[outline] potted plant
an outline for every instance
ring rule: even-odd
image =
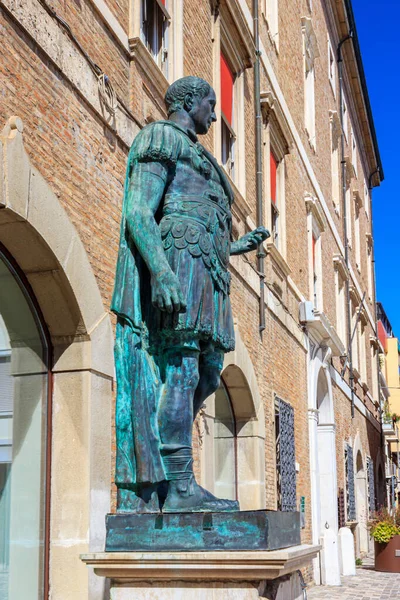
[[[400,573],[400,556],[396,556],[396,550],[400,551],[400,511],[399,507],[395,512],[390,513],[387,508],[383,508],[375,513],[369,524],[371,535],[375,543],[375,570],[379,571],[388,572]]]

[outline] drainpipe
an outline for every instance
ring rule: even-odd
[[[372,182],[373,178],[376,174],[380,175],[380,170],[378,166],[375,171],[370,174],[369,179],[369,186],[368,184],[370,199],[370,207],[371,229],[372,244],[371,248],[372,256],[373,285],[374,293],[376,290],[376,279],[375,274],[376,270],[375,257],[375,250],[373,229],[372,191],[373,189]],[[377,391],[378,393],[378,397],[381,431],[381,447],[384,448],[383,417],[383,408],[381,404],[381,393],[379,348],[378,348],[376,360],[377,366],[378,387]],[[377,302],[374,294],[375,336],[378,340],[378,325]]]
[[[341,166],[342,188],[343,221],[345,250],[345,262],[348,269],[349,267],[349,250],[348,239],[347,216],[346,187],[346,164],[344,158],[345,149],[344,130],[344,107],[343,84],[343,66],[342,47],[345,42],[353,38],[353,33],[351,30],[349,35],[340,41],[337,48],[337,56],[339,80],[340,119],[341,127]],[[355,411],[353,361],[352,358],[352,346],[351,341],[352,337],[351,318],[350,280],[346,278],[346,299],[347,309],[346,313],[347,329],[348,362],[349,368],[349,379],[351,394],[351,415],[354,419]]]
[[[262,121],[260,91],[260,58],[261,54],[260,50],[259,33],[259,13],[258,0],[253,0],[253,29],[255,45],[254,84],[255,110],[255,120],[256,166],[256,192],[257,214],[257,227],[262,226],[263,222],[262,172]],[[266,255],[262,243],[259,243],[257,251],[258,268],[258,273],[260,280],[259,328],[261,338],[266,326],[265,321],[265,279],[264,260]]]

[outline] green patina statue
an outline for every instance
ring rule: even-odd
[[[206,133],[216,118],[214,110],[216,101],[215,92],[207,82],[196,77],[185,77],[170,85],[165,98],[169,119],[149,124],[137,136],[129,152],[124,196],[120,244],[112,309],[118,317],[115,350],[117,381],[116,419],[118,511],[145,512],[173,512],[230,511],[239,509],[238,502],[218,499],[196,483],[193,473],[192,444],[192,423],[204,402],[219,386],[224,354],[234,349],[234,332],[229,294],[230,290],[229,255],[253,251],[269,234],[262,226],[235,241],[231,242],[231,208],[233,193],[227,177],[212,155],[199,143],[197,135]]]

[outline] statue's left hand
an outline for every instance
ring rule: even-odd
[[[251,251],[256,249],[258,245],[268,238],[270,236],[270,232],[265,228],[261,226],[250,232],[246,234],[235,243],[238,244],[240,248],[240,252],[243,253]]]

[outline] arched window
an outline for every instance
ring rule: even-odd
[[[238,499],[237,484],[237,432],[235,416],[231,400],[226,385],[221,377],[221,384],[215,395],[214,441],[214,464],[215,480],[214,489],[217,497],[235,500]]]
[[[48,442],[48,398],[51,391],[50,380],[50,349],[49,338],[40,312],[27,281],[5,249],[0,244],[0,524],[0,597],[4,600],[14,600],[21,598],[32,600],[44,597],[47,578],[46,573],[48,543],[46,538],[48,513],[46,505],[46,489],[48,481],[48,468],[46,459]]]

